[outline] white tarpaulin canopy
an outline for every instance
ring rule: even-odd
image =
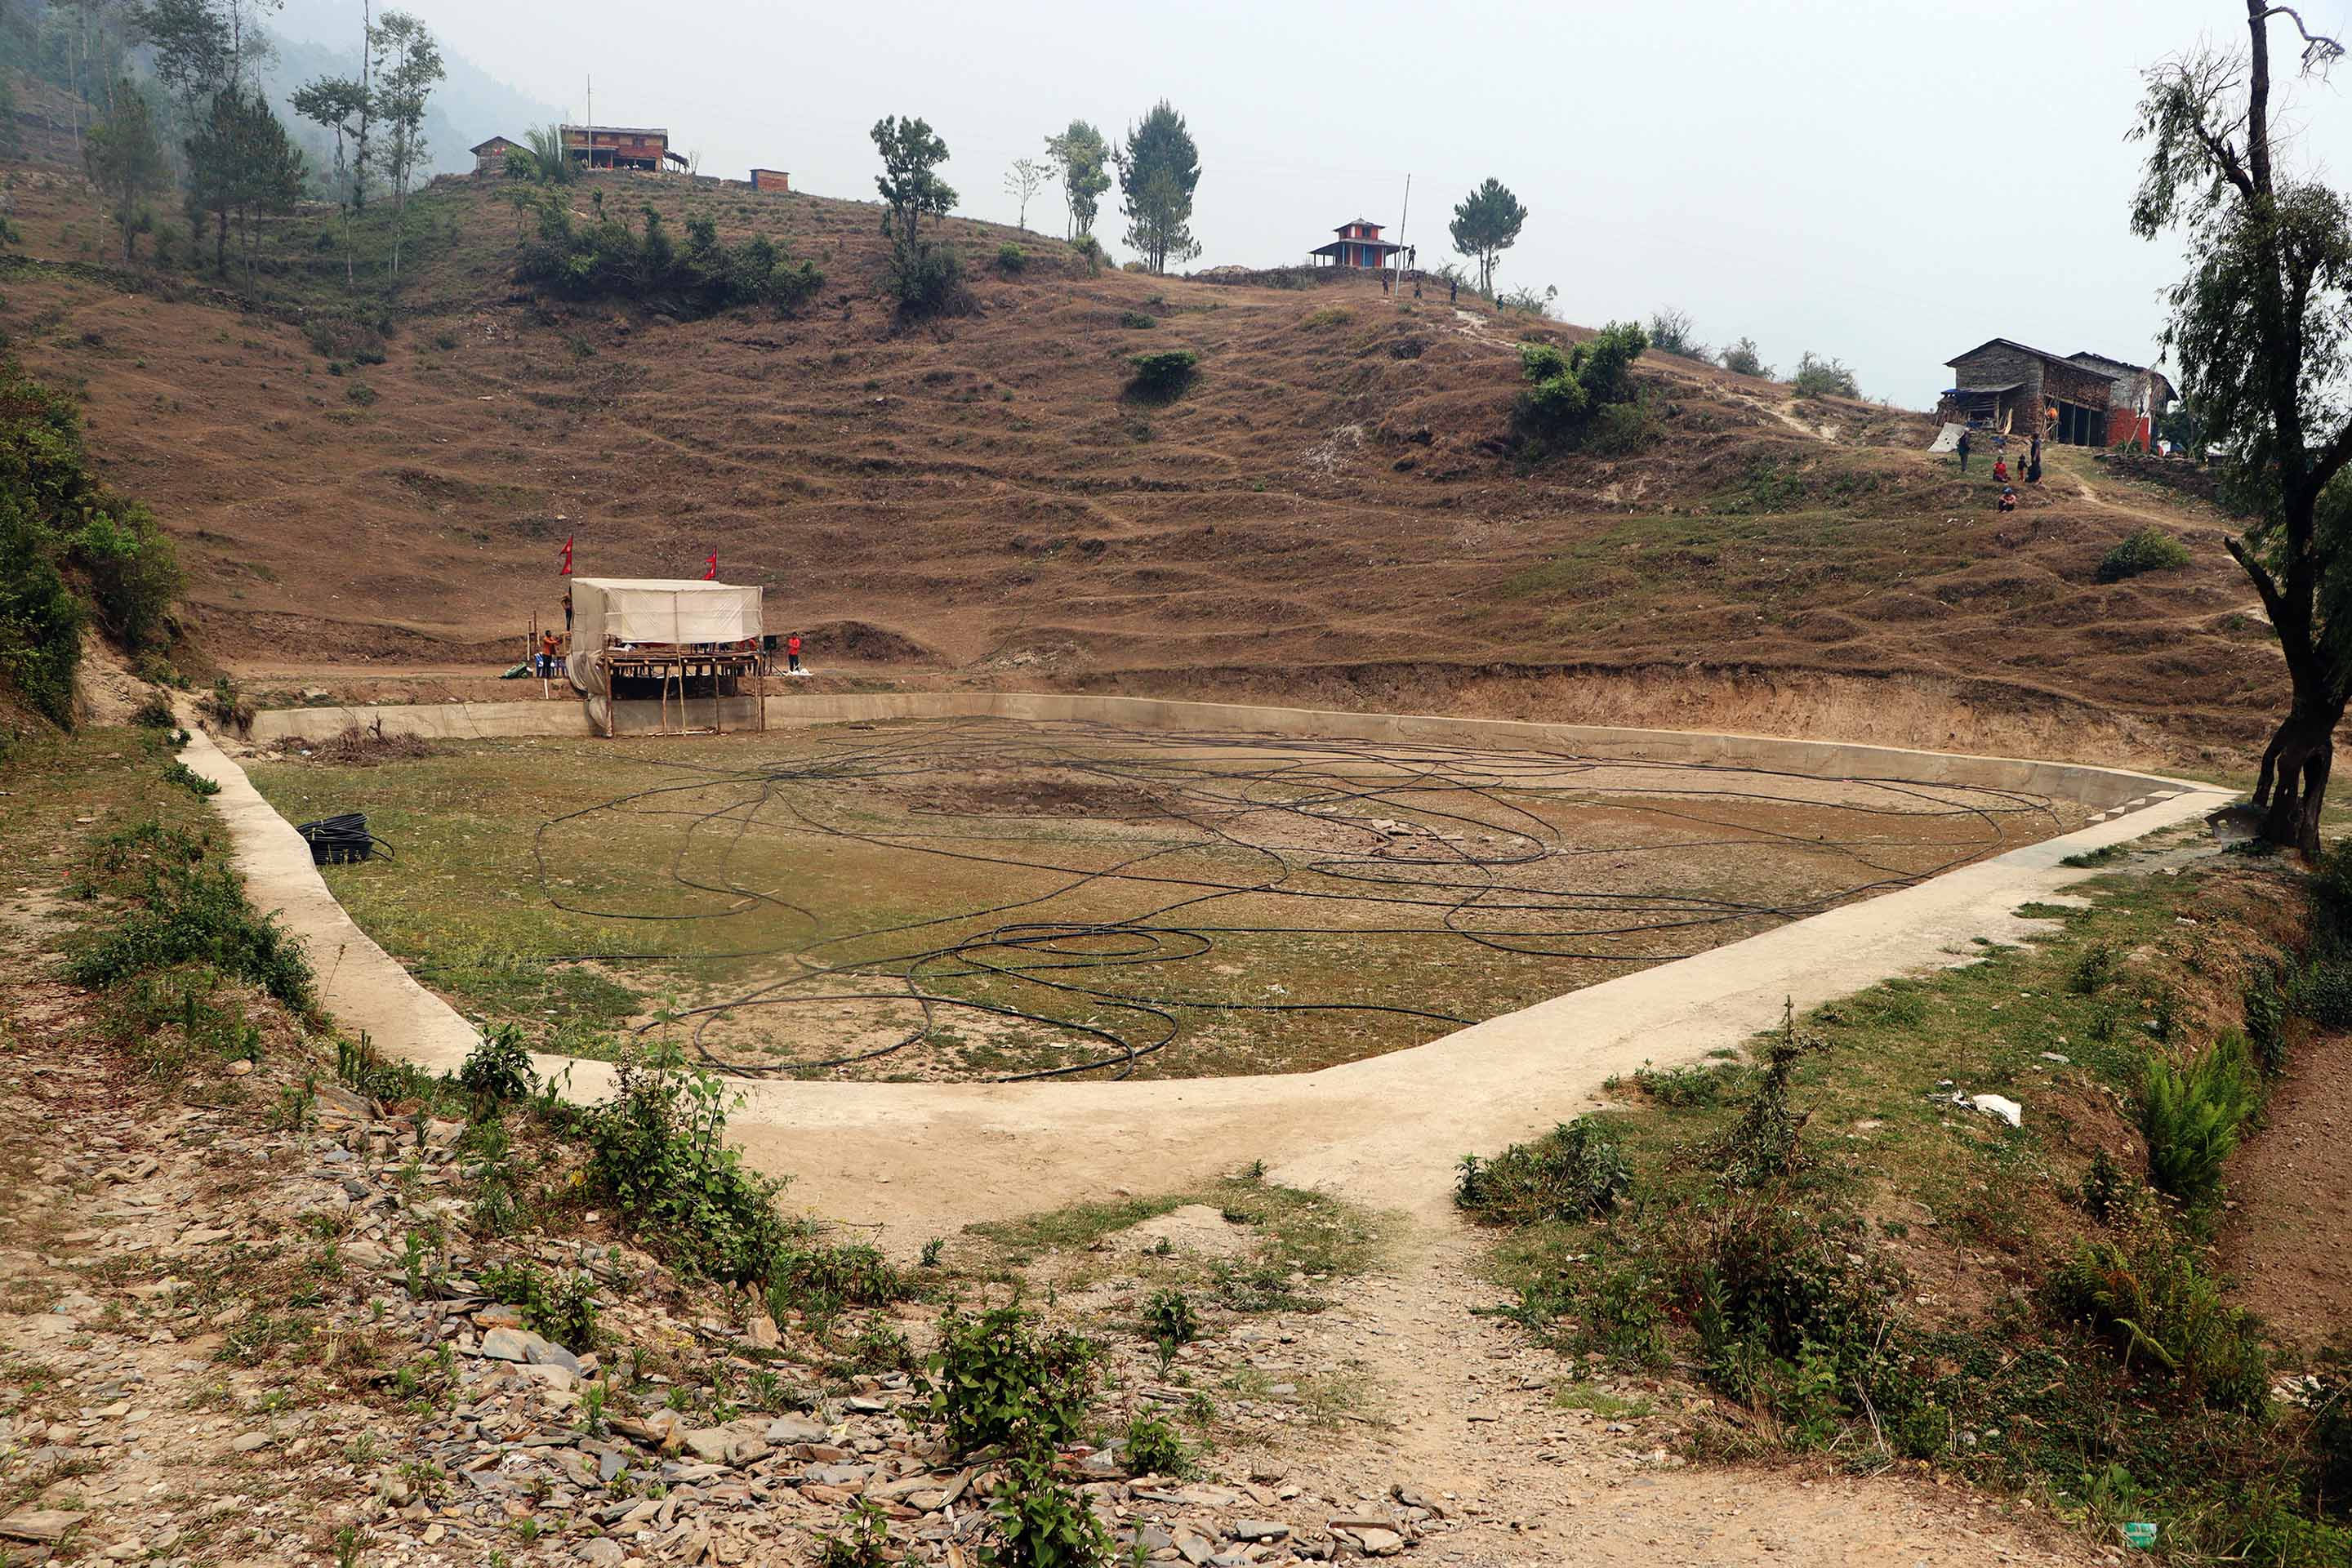
[[[593,578],[572,578],[572,592],[575,641],[585,647],[610,644],[683,646],[739,643],[762,636],[761,589],[710,581]]]

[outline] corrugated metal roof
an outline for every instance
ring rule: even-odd
[[[565,124],[560,127],[561,132],[583,132],[591,133],[621,134],[660,137],[666,139],[670,135],[667,128],[624,127],[600,124],[590,126]]]

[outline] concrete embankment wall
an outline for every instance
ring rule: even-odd
[[[1393,743],[1530,750],[1755,769],[1812,777],[1858,777],[2003,790],[2072,800],[2103,812],[2185,786],[2161,776],[2088,765],[1763,736],[1421,715],[1400,715],[1076,694],[971,692],[772,696],[765,700],[769,728],[899,719],[991,717],[1019,721],[1091,722],[1160,731],[1251,732]],[[257,714],[249,738],[262,743],[290,738],[323,741],[352,726],[382,724],[385,733],[436,739],[588,737],[601,733],[601,725],[580,701],[559,700],[273,710]],[[658,732],[666,717],[657,703],[616,703],[613,723],[624,738]],[[747,697],[724,703],[729,729],[756,729],[758,713]],[[707,719],[707,704],[694,710],[696,721]]]

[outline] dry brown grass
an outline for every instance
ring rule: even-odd
[[[1235,672],[1266,690],[1496,670],[1702,669],[1951,682],[1975,709],[2074,707],[2237,749],[2256,737],[2283,692],[2278,663],[2210,513],[2106,479],[2080,452],[2062,452],[2017,514],[1997,515],[1985,480],[1926,456],[1921,416],[1815,399],[1675,359],[1645,363],[1661,433],[1642,453],[1519,464],[1507,438],[1518,337],[1575,338],[1577,329],[1342,284],[1297,292],[1069,270],[1049,240],[1017,279],[983,265],[1008,231],[955,219],[941,231],[972,258],[979,313],[929,331],[898,331],[878,286],[882,253],[871,205],[611,176],[609,197],[712,216],[729,240],[763,232],[826,270],[824,297],[798,321],[751,313],[683,324],[619,308],[518,304],[509,278],[517,227],[486,185],[440,184],[420,204],[460,237],[425,264],[386,363],[334,374],[295,329],[204,301],[121,294],[83,277],[26,275],[11,282],[7,328],[36,371],[88,390],[94,450],[181,535],[205,637],[248,662],[453,666],[511,663],[530,619],[557,614],[556,549],[573,533],[583,571],[675,576],[715,549],[728,577],[770,584],[772,617],[813,632],[812,664],[884,663],[1004,685],[1172,682],[1212,690]],[[2102,586],[2095,563],[2152,509],[2198,552],[2189,569]],[[96,223],[77,181],[24,189],[16,218],[37,257]],[[1124,396],[1129,355],[1145,347],[1197,353],[1196,384],[1174,403],[1145,408]],[[364,408],[345,395],[355,376],[377,395]]]

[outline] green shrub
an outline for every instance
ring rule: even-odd
[[[592,1191],[611,1201],[641,1237],[690,1272],[732,1283],[761,1281],[793,1237],[772,1201],[782,1184],[745,1169],[724,1138],[730,1090],[715,1074],[687,1069],[672,1051],[649,1057],[631,1055],[621,1060],[614,1097],[586,1112],[582,1129],[590,1150],[584,1174]]]
[[[2102,939],[2086,943],[2073,967],[2069,979],[2070,989],[2080,995],[2095,995],[2113,981],[2121,967],[2122,956],[2114,942]]]
[[[583,1355],[594,1349],[599,1339],[594,1278],[583,1270],[561,1277],[543,1274],[527,1258],[509,1264],[492,1264],[479,1270],[478,1283],[496,1300],[520,1308],[526,1327],[565,1349]]]
[[[1015,243],[1006,242],[1000,246],[996,255],[997,265],[1001,270],[1008,274],[1018,274],[1024,270],[1028,262],[1028,256],[1022,247]]]
[[[966,313],[971,305],[961,253],[948,246],[925,242],[910,248],[903,246],[893,247],[885,279],[902,316],[913,321]]]
[[[2103,557],[2095,571],[2096,582],[2108,584],[2155,571],[2177,569],[2189,564],[2192,556],[2185,545],[2155,525],[2147,523],[2118,543]]]
[[[1548,1220],[1581,1220],[1612,1210],[1632,1187],[1632,1174],[1608,1127],[1589,1115],[1561,1125],[1533,1144],[1511,1146],[1490,1161],[1466,1155],[1460,1163],[1455,1197],[1456,1205],[1491,1223],[1524,1226]]]
[[[2193,1205],[2209,1202],[2220,1194],[2223,1164],[2237,1146],[2242,1128],[2259,1107],[2259,1089],[2245,1037],[2233,1032],[2226,1034],[2183,1068],[2159,1058],[2151,1058],[2146,1068],[2138,1110],[2140,1127],[2147,1142],[2150,1183],[2158,1189]]]
[[[0,676],[45,717],[62,726],[73,719],[73,679],[79,662],[87,610],[58,571],[58,542],[22,498],[0,490]]]
[[[461,1066],[457,1077],[459,1083],[479,1102],[493,1104],[527,1098],[538,1089],[538,1079],[531,1065],[530,1049],[519,1026],[510,1023],[487,1027]]]
[[[220,784],[189,768],[184,762],[173,760],[165,766],[162,775],[166,782],[181,786],[200,797],[207,797],[218,795],[221,789]]]
[[[819,1246],[790,1247],[779,1251],[771,1262],[766,1282],[772,1305],[782,1304],[785,1310],[803,1310],[810,1301],[851,1306],[881,1306],[909,1298],[914,1293],[905,1276],[875,1247],[861,1244],[836,1247]]]
[[[951,1310],[940,1320],[940,1349],[929,1358],[925,1384],[934,1417],[943,1423],[950,1449],[959,1456],[997,1443],[1017,1453],[1048,1450],[1077,1435],[1090,1403],[1097,1352],[1089,1342],[1063,1331],[1045,1331],[1017,1308],[1001,1308],[971,1317]]]
[[[2296,975],[2284,1000],[2289,1010],[2328,1030],[2352,1029],[2352,960],[2329,955],[2315,958]]]
[[[1633,1083],[1647,1097],[1667,1107],[1683,1108],[1720,1104],[1728,1091],[1743,1083],[1750,1074],[1748,1068],[1729,1061],[1657,1069],[1645,1065],[1632,1075]]]
[[[87,463],[79,416],[73,401],[39,384],[11,361],[0,361],[0,673],[45,715],[62,725],[71,720],[71,688],[83,624],[92,607],[103,626],[135,653],[168,640],[170,607],[182,584],[173,547],[144,507],[117,496],[98,479]]]
[[[569,196],[551,189],[524,196],[521,205],[537,217],[536,230],[516,266],[516,278],[569,300],[626,300],[682,319],[698,319],[735,307],[761,304],[787,314],[810,301],[823,286],[824,275],[808,261],[795,263],[762,236],[731,247],[721,244],[709,217],[689,219],[683,248],[670,236],[656,208],[643,206],[638,226],[605,215],[600,195],[594,221],[584,229],[573,222]]]
[[[159,689],[152,689],[131,716],[131,724],[143,728],[168,730],[175,728],[177,721],[168,694]]]
[[[2260,1413],[2268,1398],[2269,1367],[2257,1326],[2244,1311],[2225,1302],[2220,1284],[2185,1250],[2160,1251],[2132,1257],[2109,1242],[2086,1244],[2050,1278],[2043,1300],[2056,1317],[2082,1323],[2109,1342],[2125,1363],[2176,1381],[2189,1396],[2221,1409]]]
[[[76,983],[92,988],[112,986],[143,974],[190,963],[202,963],[260,986],[281,1004],[306,1015],[315,1011],[314,976],[299,943],[272,916],[261,916],[247,900],[242,880],[227,866],[150,861],[137,905],[113,921],[68,961],[68,973]]]
[[[1197,1316],[1188,1298],[1181,1290],[1160,1289],[1149,1298],[1143,1310],[1143,1327],[1146,1337],[1165,1348],[1189,1343],[1197,1338],[1200,1327]]]
[[[1799,1034],[1794,1026],[1792,1003],[1784,1002],[1784,1020],[1780,1036],[1765,1047],[1763,1063],[1754,1091],[1737,1121],[1718,1140],[1709,1152],[1726,1185],[1752,1188],[1793,1173],[1803,1163],[1801,1131],[1806,1118],[1794,1110],[1789,1097],[1793,1070],[1806,1057],[1827,1050],[1826,1040]]]
[[[1800,366],[1791,382],[1792,388],[1801,396],[1838,396],[1859,400],[1861,394],[1853,373],[1835,358],[1822,359],[1809,351],[1801,354]]]
[[[1135,1474],[1183,1479],[1191,1474],[1193,1468],[1193,1453],[1172,1426],[1156,1417],[1139,1416],[1130,1421],[1121,1443],[1128,1466]]]
[[[1638,395],[1624,402],[1605,405],[1595,411],[1582,442],[1582,449],[1602,456],[1626,456],[1644,449],[1658,438],[1663,422],[1648,400]]]
[[[1302,325],[1309,331],[1320,331],[1345,325],[1352,321],[1352,313],[1344,308],[1333,306],[1321,308],[1308,313],[1302,321]]]
[[[1014,1456],[1003,1480],[991,1495],[991,1519],[996,1540],[982,1557],[988,1568],[1096,1568],[1109,1562],[1112,1547],[1107,1531],[1085,1499],[1055,1478],[1050,1454],[1026,1452]]]
[[[862,1497],[852,1500],[836,1531],[821,1538],[816,1568],[894,1568],[900,1559],[888,1536],[888,1515],[876,1503]]]
[[[1134,310],[1123,310],[1119,318],[1120,325],[1124,328],[1131,330],[1147,330],[1156,328],[1157,319],[1147,313]]]
[[[198,709],[215,721],[241,735],[248,732],[257,711],[250,700],[242,696],[227,676],[217,677],[211,690],[196,700]]]
[[[1180,395],[1193,380],[1198,365],[1197,354],[1184,349],[1135,354],[1129,358],[1134,373],[1129,387],[1138,395],[1153,399],[1165,400]]]
[[[2288,1011],[2288,994],[2274,968],[2259,972],[2242,991],[2242,1001],[2246,1033],[2254,1050],[2256,1061],[2266,1077],[2275,1078],[2284,1071],[2286,1065],[2286,1017]]]
[[[1649,345],[1645,331],[1637,322],[1612,322],[1592,339],[1573,345],[1565,353],[1548,343],[1528,342],[1520,345],[1522,380],[1528,384],[1515,408],[1514,421],[1522,435],[1572,449],[1587,441],[1601,409],[1633,402],[1635,395],[1630,368]],[[1613,438],[1625,435],[1625,416],[1612,416]]]

